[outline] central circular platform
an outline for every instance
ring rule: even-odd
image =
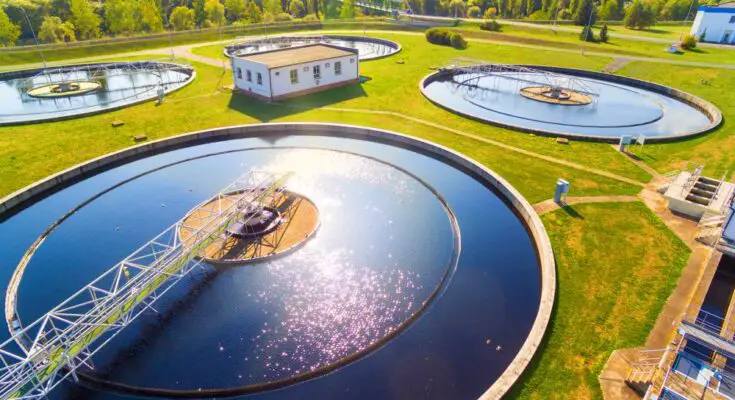
[[[588,95],[579,92],[557,89],[547,86],[537,86],[535,87],[525,87],[520,90],[521,95],[527,98],[551,104],[566,105],[584,105],[592,103],[592,98]]]
[[[28,90],[28,95],[33,97],[46,98],[73,96],[82,95],[97,90],[101,88],[101,83],[94,81],[75,81],[71,82],[53,83],[34,87]]]
[[[237,222],[225,234],[220,236],[204,249],[202,255],[209,263],[232,265],[254,263],[270,258],[286,254],[304,244],[315,234],[319,226],[319,213],[315,204],[302,195],[289,191],[278,191],[266,197],[265,202],[270,205],[255,213],[247,211],[241,212]],[[198,206],[184,217],[183,225],[191,229],[181,229],[178,235],[186,245],[196,230],[201,229],[206,216],[211,215],[213,211],[230,207],[239,193],[231,193],[225,196],[205,203]]]

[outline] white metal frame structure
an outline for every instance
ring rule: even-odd
[[[584,80],[576,77],[518,65],[488,63],[481,60],[461,57],[453,59],[453,64],[441,69],[445,71],[452,71],[455,75],[460,74],[468,75],[463,81],[453,81],[457,89],[461,87],[476,89],[492,89],[487,87],[481,87],[477,84],[481,78],[489,76],[500,77],[534,85],[546,86],[563,90],[581,93],[590,96],[595,99],[599,96],[599,92],[587,85]]]
[[[272,193],[283,190],[292,173],[278,174],[260,171],[251,171],[236,180],[209,200],[214,201],[227,196],[227,206],[211,213],[195,227],[187,226],[180,220],[84,287],[33,323],[22,329],[15,313],[16,328],[10,339],[0,345],[0,399],[42,399],[65,378],[77,379],[76,370],[82,366],[92,368],[91,357],[146,310],[153,310],[153,303],[191,271],[202,266],[201,252],[217,239],[226,234],[226,230],[241,216],[243,210],[261,210]],[[191,234],[183,241],[179,236],[180,231],[187,231]]]

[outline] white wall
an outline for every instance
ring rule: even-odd
[[[306,63],[274,69],[270,71],[270,77],[272,84],[273,97],[335,83],[357,79],[359,75],[359,62],[357,54],[332,59]],[[316,64],[320,66],[321,77],[317,83],[313,76],[313,68]],[[292,84],[290,78],[290,71],[294,69],[298,71],[298,83]],[[342,71],[341,75],[335,75],[334,66],[336,61],[341,61],[342,67]],[[329,67],[325,66],[329,63]]]
[[[692,25],[691,34],[699,38],[702,33],[706,29],[705,41],[710,42],[722,42],[724,34],[730,30],[730,36],[727,43],[735,43],[735,23],[729,23],[730,19],[735,16],[735,10],[732,12],[709,12],[706,10],[699,10]]]
[[[236,57],[232,57],[232,68],[235,85],[235,87],[241,90],[255,93],[262,96],[268,97],[272,97],[270,87],[270,76],[267,68],[265,65]],[[262,85],[258,85],[257,80],[257,75],[259,72],[262,76]],[[252,81],[247,81],[247,71],[250,70],[252,75]],[[241,72],[241,79],[238,74],[238,68]]]

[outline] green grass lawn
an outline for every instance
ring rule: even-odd
[[[543,215],[542,219],[550,237],[557,264],[558,291],[555,311],[540,352],[508,398],[531,399],[602,399],[597,377],[613,349],[642,346],[647,336],[686,263],[690,250],[658,218],[641,203],[600,203],[581,205]]]
[[[581,50],[583,46],[586,51],[604,52],[613,55],[624,56],[651,57],[683,61],[722,63],[730,63],[735,62],[735,49],[711,48],[699,48],[679,54],[672,54],[667,51],[667,44],[647,41],[640,41],[631,39],[611,37],[608,43],[584,43],[580,41],[578,33],[559,30],[543,29],[512,25],[503,25],[502,32],[498,33],[479,30],[479,24],[462,24],[458,29],[466,32],[469,37],[483,38],[494,40],[521,42],[525,39],[526,44],[540,45],[577,50]],[[599,34],[599,29],[595,29],[595,34]],[[621,27],[617,29],[626,29]]]
[[[634,152],[648,164],[663,172],[682,167],[686,161],[697,164],[706,164],[705,174],[719,179],[726,171],[730,177],[735,170],[735,140],[733,118],[735,118],[735,94],[732,89],[735,85],[735,75],[733,71],[709,68],[698,68],[675,66],[666,66],[659,64],[644,62],[635,62],[625,66],[616,73],[672,86],[702,97],[716,105],[723,112],[724,121],[722,126],[714,132],[694,138],[667,144],[655,144],[645,145],[642,151],[634,147]],[[706,85],[701,81],[706,79]]]

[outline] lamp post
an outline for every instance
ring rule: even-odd
[[[167,27],[169,31],[169,41],[171,58],[172,62],[175,58],[173,44],[172,42],[173,28],[170,24],[170,16],[169,11],[173,8],[173,4],[170,4],[165,10],[164,15],[166,20],[165,22]]]
[[[34,40],[37,46],[38,51],[41,59],[42,60],[43,68],[46,69],[47,65],[38,40],[30,20],[25,8],[21,7],[20,8],[23,13],[31,31]]]

